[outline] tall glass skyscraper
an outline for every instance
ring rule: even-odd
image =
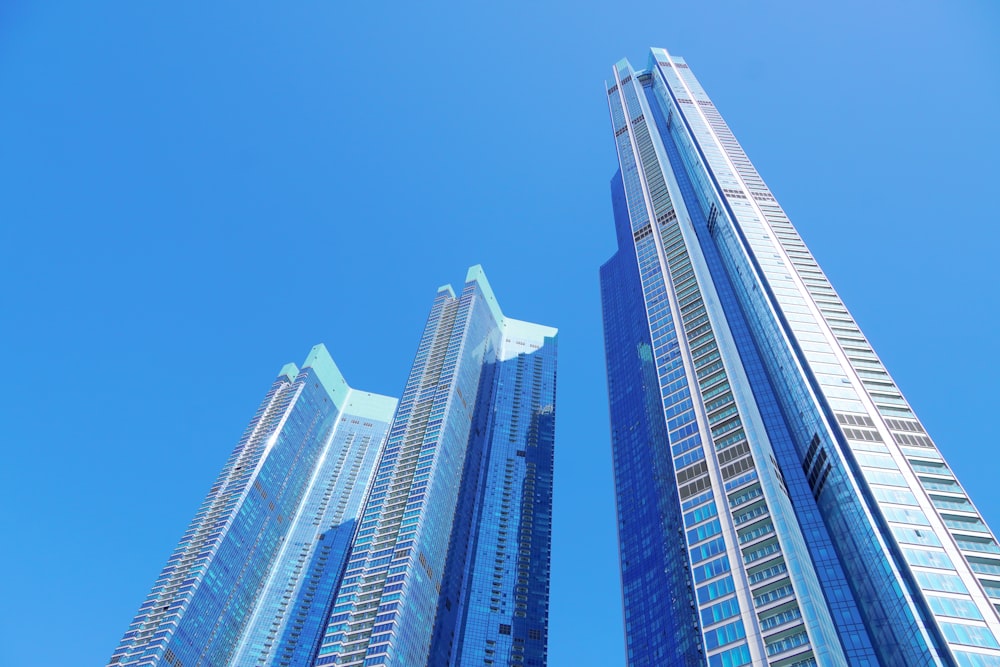
[[[600,269],[628,659],[630,665],[792,666],[823,665],[1000,665],[1000,546],[795,230],[683,59],[653,48],[646,69],[637,71],[624,59],[616,65],[606,87],[620,168],[611,185],[619,251]]]
[[[111,658],[108,665],[191,667],[198,665],[308,665],[332,604],[334,588],[344,567],[360,509],[397,403],[396,399],[356,390],[348,385],[323,345],[313,348],[301,370],[291,363],[282,369]]]
[[[462,294],[456,295],[450,286],[441,287],[432,306],[360,524],[359,533],[319,651],[318,665],[544,665],[546,657],[555,403],[556,329],[504,317],[480,266],[470,268]]]
[[[108,665],[191,667],[284,667],[322,665],[544,665],[546,661],[555,405],[556,329],[504,317],[481,268],[476,265],[458,297],[448,285],[438,291],[400,402],[350,388],[322,345],[315,347],[301,370],[289,364],[281,372],[112,657]]]

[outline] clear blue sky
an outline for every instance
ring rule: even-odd
[[[206,2],[78,2],[3,0],[0,7],[0,327],[5,375],[2,391],[0,664],[103,665],[275,374],[286,361],[301,362],[314,342],[325,342],[353,386],[398,395],[436,286],[461,282],[468,264],[483,263],[507,315],[561,328],[550,654],[552,666],[624,664],[597,268],[615,250],[608,185],[616,165],[602,82],[623,55],[641,67],[652,44],[686,57],[992,525],[1000,529],[997,451],[998,216],[994,205],[1000,168],[1000,5],[994,2],[655,2],[651,3],[234,1]]]

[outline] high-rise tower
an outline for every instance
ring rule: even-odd
[[[315,651],[357,526],[357,516],[397,403],[396,399],[351,389],[322,344],[312,350],[301,370],[289,363],[282,369],[108,663],[115,666],[282,665],[306,665]]]
[[[457,296],[450,286],[441,287],[432,306],[366,506],[360,518],[359,531],[318,657],[316,665],[544,665],[546,655],[555,403],[556,329],[505,318],[480,266],[470,268],[463,291]]]
[[[305,667],[313,665],[519,665],[543,667],[546,663],[555,411],[556,329],[504,317],[480,266],[471,268],[460,296],[447,285],[438,290],[400,402],[349,388],[323,346],[315,347],[301,370],[289,364],[281,372],[108,664],[133,667]]]
[[[791,666],[824,665],[1000,665],[1000,546],[684,60],[653,48],[646,70],[636,71],[624,60],[615,65],[607,91],[620,168],[611,183],[619,250],[601,269],[601,278],[627,644],[629,665]]]

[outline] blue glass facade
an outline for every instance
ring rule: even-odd
[[[555,385],[555,329],[505,318],[480,267],[471,268],[461,295],[443,286],[435,299],[359,524],[359,530],[316,660],[316,665],[545,664]]]
[[[313,349],[301,370],[290,364],[282,370],[108,664],[117,666],[308,667],[314,665],[519,665],[542,667],[546,664],[555,415],[556,329],[505,317],[480,266],[471,267],[460,296],[447,285],[438,291],[400,401],[351,389],[322,345]]]
[[[108,664],[133,666],[254,665],[306,664],[314,651],[333,598],[333,585],[343,568],[361,505],[396,406],[395,399],[351,389],[322,345],[313,348],[301,371],[291,364],[282,369]]]
[[[672,664],[689,667],[705,664],[700,639],[692,629],[698,627],[698,617],[690,584],[691,574],[682,554],[678,536],[685,530],[674,475],[673,461],[668,451],[668,439],[657,390],[658,382],[634,249],[629,230],[623,183],[619,172],[611,184],[616,220],[627,222],[617,227],[626,240],[612,259],[601,268],[602,299],[612,420],[612,436],[621,569],[629,664]]]
[[[484,373],[470,450],[462,485],[462,494],[451,544],[433,644],[436,650],[428,664],[464,666],[494,664],[540,667],[546,664],[549,570],[551,545],[553,460],[554,451],[556,352],[553,340],[541,341],[517,323],[507,320],[501,356]]]
[[[556,329],[504,317],[481,267],[471,267],[461,296],[446,285],[437,292],[401,401],[351,389],[322,345],[313,349],[301,370],[290,364],[281,372],[108,664],[132,666],[308,667],[314,665],[546,665],[555,413]]]
[[[1000,665],[997,542],[683,59],[653,48],[646,71],[635,71],[625,60],[616,65],[607,91],[620,169],[611,186],[619,250],[601,271],[624,602],[629,664],[790,665]]]

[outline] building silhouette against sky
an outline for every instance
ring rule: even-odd
[[[546,656],[555,394],[556,329],[505,318],[480,267],[472,267],[460,295],[447,285],[437,291],[360,524],[360,528],[319,654],[316,665],[544,665]]]
[[[601,278],[628,665],[680,665],[805,667],[809,665],[1000,665],[1000,546],[858,327],[683,59],[654,48],[644,71],[620,60],[606,86],[620,169],[610,183],[619,250],[601,269]]]
[[[336,584],[343,569],[357,525],[358,514],[396,406],[396,399],[351,389],[323,345],[315,346],[301,369],[289,363],[280,372],[110,660],[109,665],[167,665],[174,667],[201,665],[306,665],[324,627]]]
[[[301,370],[291,364],[283,368],[112,657],[108,665],[191,667],[196,665],[253,667],[331,665],[544,665],[546,661],[555,407],[556,329],[504,317],[480,266],[471,268],[460,296],[447,285],[438,290],[401,400],[350,389],[323,345],[314,348]]]

